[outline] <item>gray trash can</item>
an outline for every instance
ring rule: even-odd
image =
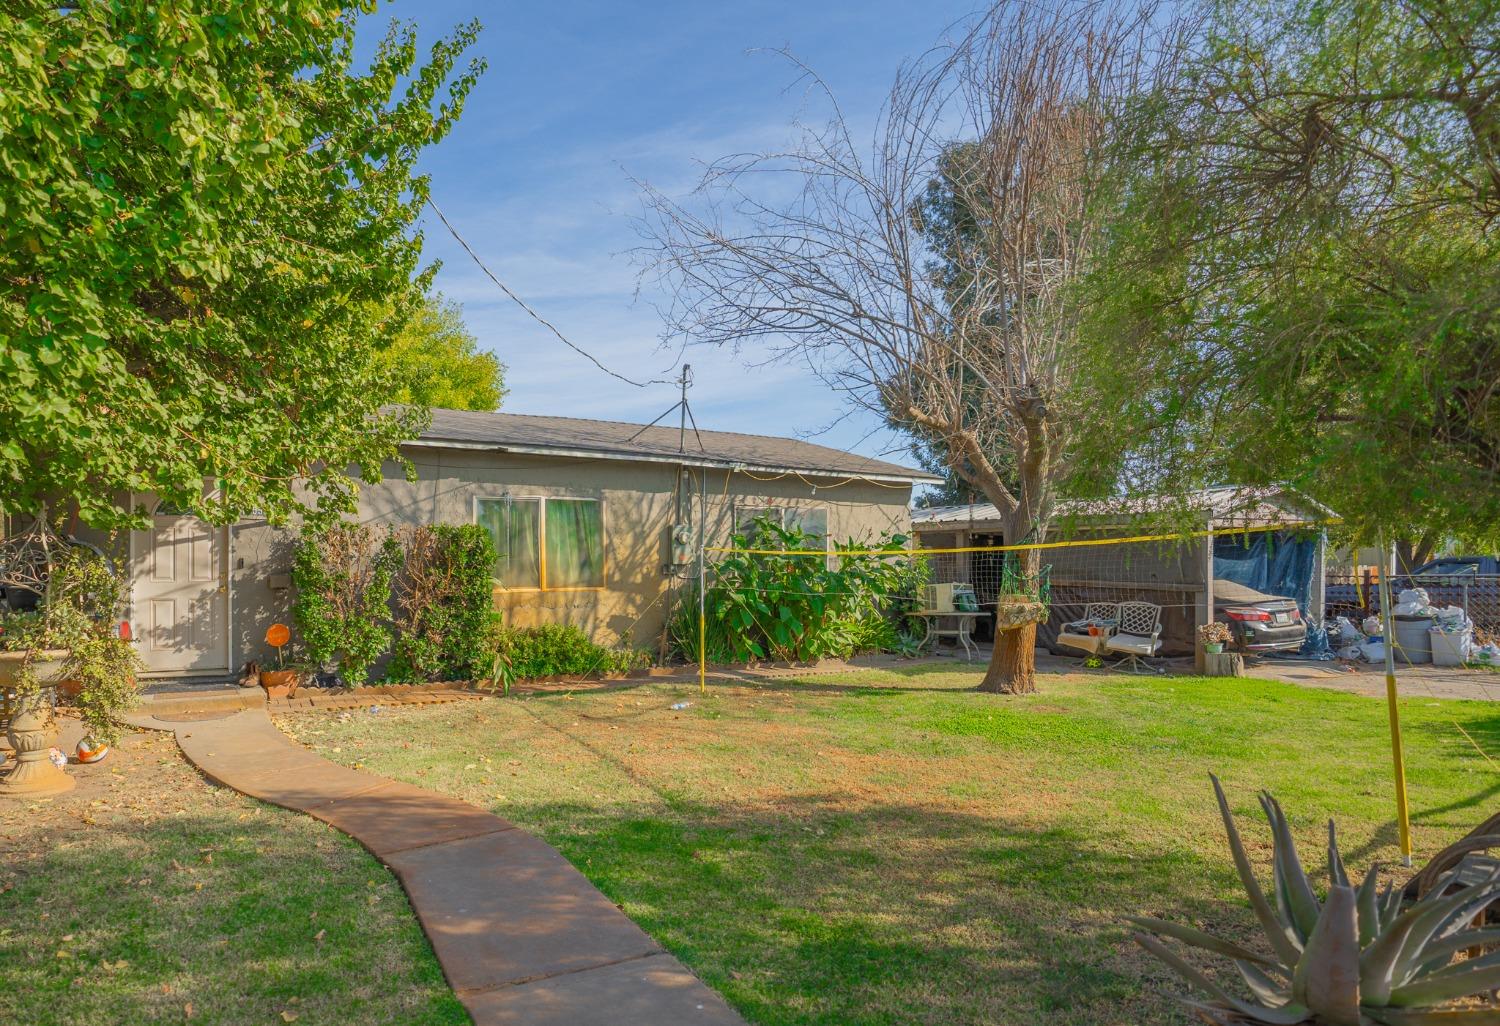
[[[1424,664],[1432,662],[1431,638],[1429,632],[1434,622],[1432,618],[1427,616],[1417,616],[1395,615],[1394,620],[1394,630],[1396,638],[1395,661],[1410,664]]]

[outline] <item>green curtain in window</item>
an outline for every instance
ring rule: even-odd
[[[546,504],[546,526],[547,588],[587,588],[605,586],[602,503],[590,500],[549,499]]]
[[[539,501],[535,499],[483,499],[479,503],[478,520],[491,536],[498,554],[494,577],[505,588],[540,588],[540,530]]]

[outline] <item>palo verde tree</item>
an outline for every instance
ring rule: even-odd
[[[698,342],[739,346],[762,344],[776,354],[810,365],[851,401],[934,446],[952,469],[1001,510],[1008,542],[1044,539],[1071,444],[1089,412],[1070,403],[1077,319],[1068,288],[1086,268],[1099,226],[1093,218],[1094,158],[1110,131],[1112,109],[1160,67],[1154,49],[1161,28],[1152,5],[1006,0],[964,27],[961,37],[900,72],[868,150],[835,105],[827,125],[807,128],[789,150],[729,158],[712,165],[694,199],[683,204],[649,191],[646,229],[654,244],[652,266],[675,297],[674,326]],[[981,688],[1004,692],[1034,691],[1035,624],[1002,632]],[[1038,561],[1034,551],[1021,562],[1034,575]]]
[[[1121,205],[1087,291],[1092,355],[1080,400],[1112,412],[1127,429],[1124,451],[1095,447],[1079,465],[1131,468],[1134,488],[1169,492],[1203,483],[1293,484],[1336,510],[1356,539],[1402,538],[1403,559],[1421,563],[1444,538],[1489,547],[1500,545],[1500,61],[1496,55],[1500,9],[1495,3],[1365,3],[1358,0],[1258,0],[1211,6],[1176,79],[1135,108],[1113,195]]]
[[[373,480],[398,443],[422,427],[422,410],[379,412],[391,386],[372,359],[418,307],[430,275],[419,268],[421,237],[413,229],[429,186],[414,170],[418,155],[450,131],[481,68],[460,64],[479,27],[466,25],[419,57],[413,27],[393,25],[365,66],[354,59],[356,25],[375,4],[304,0],[150,2],[143,0],[13,1],[0,10],[0,476],[0,503],[13,512],[61,495],[94,525],[115,526],[131,520],[130,493],[149,491],[219,523],[256,509],[279,521],[300,508],[306,495],[325,516],[352,507],[357,475]],[[388,318],[366,316],[376,303],[390,310]]]

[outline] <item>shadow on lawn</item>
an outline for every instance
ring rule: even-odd
[[[232,1024],[276,1021],[290,1007],[309,1020],[458,1025],[470,1021],[447,986],[397,882],[350,842],[291,826],[281,815],[243,817],[234,807],[219,815],[183,814],[150,822],[80,824],[65,837],[47,833],[45,850],[6,857],[13,887],[0,900],[0,907],[23,913],[24,927],[0,932],[0,992],[7,1022],[180,1022]],[[21,926],[9,912],[6,925]]]
[[[663,816],[623,818],[588,803],[541,803],[507,811],[520,821],[533,823],[610,897],[757,1023],[987,1023],[1039,1021],[1086,1024],[1118,1023],[1125,1008],[1131,1022],[1189,1022],[1164,995],[1164,976],[1128,943],[1122,916],[1142,912],[1248,934],[1253,924],[1242,904],[1214,900],[1232,880],[1227,858],[1221,867],[1166,845],[1146,857],[1066,828],[1037,829],[1018,820],[898,803],[849,810],[839,794],[788,800],[773,807],[677,803]]]

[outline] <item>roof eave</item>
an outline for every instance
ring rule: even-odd
[[[903,475],[887,473],[789,467],[717,458],[701,454],[687,453],[662,454],[608,450],[440,439],[422,437],[402,444],[409,447],[501,452],[511,454],[683,465],[737,471],[810,476],[832,480],[848,479],[897,484],[941,483],[942,479],[931,475]]]

